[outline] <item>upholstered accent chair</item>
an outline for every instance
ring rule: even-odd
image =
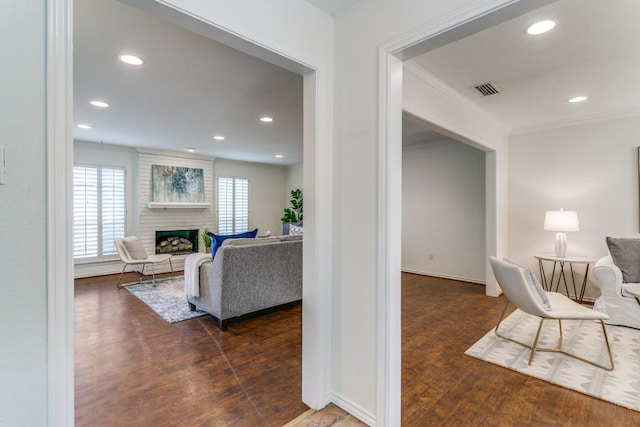
[[[601,296],[597,298],[594,304],[594,308],[609,315],[609,319],[605,323],[630,327],[640,329],[640,306],[633,296],[627,294],[625,289],[630,286],[638,286],[640,283],[628,282],[623,279],[623,273],[619,266],[614,263],[610,254],[599,259],[592,270],[594,279],[600,288]]]
[[[517,265],[494,257],[490,257],[490,263],[494,274],[507,299],[505,307],[495,328],[496,335],[532,350],[527,364],[531,365],[536,351],[543,351],[558,352],[611,372],[614,368],[614,363],[604,321],[610,319],[608,315],[581,305],[560,293],[544,291],[529,269],[522,268]],[[600,322],[611,366],[605,366],[565,351],[562,347],[562,320],[592,320]],[[500,334],[499,328],[510,304],[529,314],[541,318],[532,346]],[[559,329],[560,341],[557,348],[537,348],[544,320],[557,320]]]
[[[152,272],[153,284],[155,287],[155,276],[154,265],[169,261],[172,273],[173,269],[171,258],[172,254],[160,254],[148,255],[141,241],[136,236],[130,236],[123,239],[115,239],[115,242],[118,254],[124,265],[117,284],[118,289],[122,287],[121,282],[123,274],[128,265],[143,265],[140,272],[140,282],[144,274],[145,266],[150,264]]]

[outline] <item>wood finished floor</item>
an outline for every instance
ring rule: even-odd
[[[301,307],[297,306],[263,316],[230,323],[228,332],[220,332],[212,318],[207,316],[170,325],[125,290],[115,291],[116,275],[76,280],[75,394],[77,426],[282,426],[308,409],[301,401]],[[402,426],[640,426],[640,414],[464,355],[464,351],[493,327],[505,300],[485,297],[483,287],[466,283],[403,273],[402,306],[403,337],[402,398]],[[127,281],[135,281],[138,275],[130,274]]]

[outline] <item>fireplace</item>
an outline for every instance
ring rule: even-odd
[[[167,254],[167,253],[176,255],[181,254],[189,254],[198,251],[198,234],[199,230],[195,229],[196,230],[180,230],[158,231],[155,232],[156,238],[156,254]]]

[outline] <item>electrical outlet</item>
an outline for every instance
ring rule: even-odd
[[[429,254],[428,252],[428,260],[432,260],[434,259],[434,255],[431,251]]]

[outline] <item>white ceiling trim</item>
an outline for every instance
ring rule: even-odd
[[[610,112],[599,113],[571,119],[558,120],[553,122],[546,122],[516,127],[512,128],[511,135],[531,133],[554,129],[582,125],[633,117],[640,117],[640,108],[631,108]]]
[[[464,97],[447,85],[435,76],[427,71],[422,67],[411,61],[404,62],[403,66],[405,70],[410,72],[431,87],[435,89],[447,99],[462,108],[480,111],[485,115],[488,114],[478,108],[478,106],[470,102]]]
[[[444,145],[449,144],[456,140],[447,137],[443,137],[443,138],[435,141],[431,141],[417,142],[412,144],[404,145],[403,144],[402,151],[410,151],[426,147],[435,147]]]

